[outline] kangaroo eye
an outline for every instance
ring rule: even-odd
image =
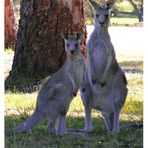
[[[75,45],[76,49],[78,46],[77,42]]]
[[[99,16],[99,14],[96,14],[97,19]]]
[[[67,47],[69,47],[69,44],[67,44]]]

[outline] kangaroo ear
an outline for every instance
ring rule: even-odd
[[[115,2],[115,0],[111,0],[106,3],[106,7],[107,9],[111,9]]]
[[[76,36],[79,41],[82,37],[83,36],[83,32],[79,32],[75,34],[77,35]]]
[[[88,0],[89,3],[91,7],[95,10],[101,9],[100,8],[100,7],[96,2],[92,0]]]
[[[65,40],[67,40],[67,39],[62,31],[61,33],[60,33],[62,38]]]

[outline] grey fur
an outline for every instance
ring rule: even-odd
[[[109,134],[118,133],[119,131],[119,115],[122,107],[123,107],[128,91],[126,85],[127,85],[127,81],[124,73],[120,67],[116,59],[114,48],[111,42],[110,37],[108,32],[110,9],[113,3],[107,3],[104,7],[100,6],[96,3],[91,0],[89,1],[94,9],[94,29],[87,44],[87,55],[86,72],[84,85],[81,90],[81,95],[85,109],[85,131],[89,133],[92,129],[91,110],[94,109],[101,111],[103,117],[105,122],[105,124]]]
[[[32,116],[23,123],[12,130],[15,132],[24,132],[29,130],[36,125],[36,124],[45,119],[48,118],[49,121],[47,131],[51,134],[64,135],[66,127],[65,119],[70,103],[76,94],[80,87],[81,87],[84,80],[84,73],[85,67],[84,58],[80,50],[80,45],[81,33],[78,33],[74,35],[76,36],[71,36],[66,38],[62,33],[62,36],[65,41],[65,48],[67,56],[67,59],[65,63],[59,71],[57,72],[50,78],[47,81],[43,86],[38,95],[36,104],[36,108]],[[58,120],[58,127],[56,130],[56,123]]]

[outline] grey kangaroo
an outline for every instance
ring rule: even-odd
[[[62,33],[62,36],[65,41],[65,49],[67,56],[65,63],[59,71],[55,73],[52,77],[50,77],[40,90],[38,95],[36,104],[36,108],[32,116],[25,121],[25,122],[13,129],[14,132],[24,132],[29,130],[42,120],[47,118],[49,120],[48,127],[47,129],[50,134],[56,134],[61,136],[65,134],[65,128],[66,130],[65,123],[66,113],[67,113],[70,103],[82,85],[84,77],[85,64],[83,55],[81,54],[80,47],[80,41],[82,34],[83,33],[75,33],[75,35],[70,35],[66,38]],[[58,120],[58,126],[56,129],[56,123]]]
[[[87,53],[86,68],[85,81],[83,86],[81,89],[81,95],[82,99],[85,109],[85,126],[84,131],[89,132],[92,130],[91,111],[93,109],[99,110],[103,116],[108,133],[109,134],[119,133],[119,115],[122,107],[123,107],[128,91],[126,85],[127,85],[127,81],[124,73],[120,67],[116,59],[114,48],[111,42],[110,37],[108,31],[110,16],[110,9],[114,3],[114,1],[107,2],[101,6],[95,2],[91,0],[89,0],[89,3],[92,7],[94,11],[94,29],[87,44]]]

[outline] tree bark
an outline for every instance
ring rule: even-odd
[[[84,22],[83,5],[83,0],[21,0],[19,27],[18,32],[14,58],[12,68],[11,74],[16,74],[23,73],[30,76],[37,75],[40,77],[43,77],[52,73],[55,73],[63,64],[65,60],[66,56],[64,49],[64,43],[61,37],[60,32],[67,33],[77,31],[81,31],[85,34],[83,38],[81,43],[82,47],[82,52],[85,53],[86,39],[86,27]]]
[[[11,0],[5,0],[5,48],[7,48],[12,45],[15,45],[16,40],[16,36],[17,28],[16,22],[14,14],[13,5],[13,1]]]

